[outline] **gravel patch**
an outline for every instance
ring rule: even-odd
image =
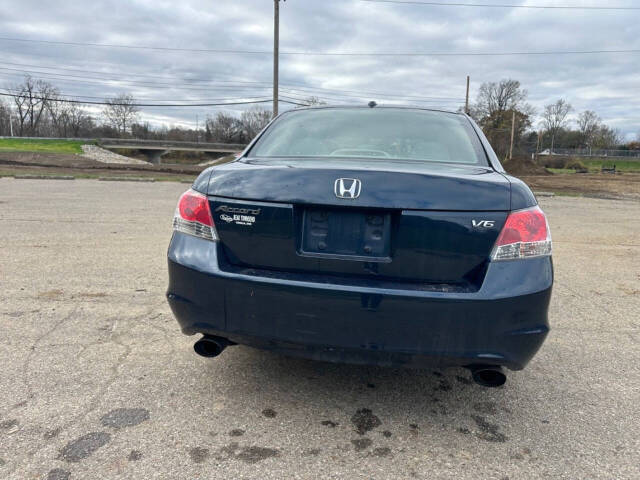
[[[81,156],[104,163],[113,164],[132,164],[149,165],[149,162],[140,160],[117,154],[108,150],[102,148],[95,145],[82,145],[81,147],[84,153]]]

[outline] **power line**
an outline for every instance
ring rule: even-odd
[[[222,98],[196,99],[166,99],[150,98],[143,96],[141,100],[147,101],[168,102],[195,102],[202,103],[220,101],[233,101],[238,100],[238,96],[243,94],[239,93],[234,98],[226,97]],[[332,104],[343,103],[354,103],[353,99],[363,101],[371,97],[359,96],[349,96],[343,97],[339,95],[323,96],[313,95],[318,99]],[[300,91],[281,88],[283,98],[296,102],[308,103],[309,96],[307,92],[297,93]],[[402,99],[394,101],[403,101],[409,103],[424,103],[442,105],[459,105],[461,100],[440,101],[436,100],[409,100]],[[56,94],[57,97],[91,99],[103,99],[116,94],[106,94],[101,96]],[[259,95],[247,95],[241,98],[245,100],[258,98]],[[64,82],[70,82],[75,84],[84,85],[84,83],[76,80],[61,80]],[[388,99],[379,98],[391,102],[395,99]],[[136,94],[135,96],[140,100],[140,95]],[[263,98],[266,94],[261,95]],[[10,89],[4,89],[10,91]]]
[[[297,87],[304,90],[322,91],[340,93],[353,93],[387,97],[393,97],[408,98],[428,100],[459,100],[458,97],[445,97],[413,95],[400,95],[386,92],[372,91],[356,90],[334,89],[321,87],[295,82],[280,83],[285,87]],[[179,77],[159,77],[155,75],[127,72],[127,76],[134,76],[157,79],[174,80],[178,80],[182,82],[186,85],[198,85],[204,83],[208,84],[219,83],[227,83],[235,85],[244,84],[262,84],[266,85],[270,88],[272,81],[228,80],[200,79],[196,78],[186,79]],[[103,75],[116,76],[121,77],[121,73],[106,72],[93,70],[75,69],[57,66],[53,67],[42,65],[25,64],[8,62],[3,62],[3,64],[16,66],[66,71],[78,73],[94,73]],[[34,72],[27,70],[15,70],[19,71],[33,73],[47,73],[45,72]],[[113,80],[120,81],[120,78]]]
[[[299,90],[280,87],[280,91],[287,92],[291,95],[298,95],[304,99],[308,99],[310,95],[321,100],[328,100],[349,101],[350,99],[365,100],[369,101],[372,97],[368,95],[329,94],[317,94]],[[445,103],[450,104],[459,104],[464,101],[462,99],[438,100],[437,99],[427,100],[412,99],[407,97],[395,98],[392,95],[388,97],[380,96],[373,96],[380,101],[399,101],[425,103],[432,103],[441,104]]]
[[[460,101],[460,98],[456,97],[430,97],[411,95],[402,95],[385,92],[356,91],[352,90],[337,90],[325,89],[317,87],[290,87],[285,84],[283,89],[292,92],[299,92],[308,95],[317,96],[317,91],[329,92],[319,94],[324,97],[339,96],[349,98],[370,98],[370,97],[408,99],[423,102],[446,101]],[[357,95],[349,95],[349,93],[353,93]]]
[[[603,50],[579,50],[557,51],[537,51],[529,52],[523,51],[501,52],[319,52],[297,51],[281,51],[279,55],[304,56],[364,56],[395,57],[401,56],[412,57],[431,56],[435,57],[478,56],[484,57],[489,56],[533,56],[556,55],[603,54],[631,54],[640,53],[640,49],[621,49]],[[207,53],[249,54],[272,55],[272,50],[235,50],[213,49],[194,49],[126,45],[71,42],[23,39],[0,37],[0,40],[22,42],[89,47],[101,47],[182,52]]]
[[[24,70],[5,67],[0,67],[0,70],[12,71],[20,74],[24,74],[44,76],[68,78],[75,78],[85,80],[96,80],[104,82],[112,82],[127,83],[135,85],[158,87],[182,88],[174,83],[164,83],[140,81],[136,80],[131,80],[124,78],[110,78],[98,77],[87,75],[74,75],[66,73],[45,72],[30,70]],[[237,89],[238,85],[225,85],[217,85],[215,88]],[[242,88],[258,88],[263,89],[268,87],[250,85],[246,86]],[[206,88],[203,87],[198,90],[206,89],[207,90],[211,90],[211,86]]]
[[[83,77],[71,76],[71,79],[61,75],[52,76],[54,74],[48,73],[35,73],[32,76],[58,82],[88,85],[98,85],[103,86],[107,85],[122,88],[126,87],[131,88],[141,86],[141,88],[147,88],[157,90],[172,90],[195,91],[202,91],[209,92],[219,90],[225,91],[232,90],[265,90],[269,87],[258,87],[244,86],[240,87],[226,86],[197,87],[181,86],[174,84],[158,84],[132,81],[124,79],[122,80],[102,79],[93,77]],[[20,73],[5,72],[0,72],[0,74],[5,75],[23,77],[27,72]],[[123,84],[121,85],[115,85],[112,83]],[[5,70],[1,66],[0,70]]]
[[[239,86],[227,85],[207,87],[185,87],[172,83],[143,82],[125,79],[113,79],[84,75],[76,75],[28,70],[23,70],[4,67],[0,67],[0,75],[5,70],[18,73],[3,73],[7,75],[14,75],[19,76],[28,74],[38,77],[46,78],[65,83],[89,84],[93,85],[100,84],[108,84],[112,82],[129,84],[135,86],[140,85],[147,88],[171,90],[177,89],[190,91],[235,90],[266,90],[270,87],[253,85],[245,86]],[[380,92],[360,92],[349,90],[334,90],[307,86],[291,88],[286,84],[280,89],[292,94],[296,93],[307,96],[316,96],[322,99],[348,98],[357,99],[363,99],[375,96],[382,99],[415,101],[423,103],[446,102],[461,102],[458,97],[426,97],[411,95],[402,95]],[[326,91],[330,93],[316,93],[319,91]],[[357,95],[349,95],[350,91]]]
[[[187,89],[178,84],[172,83],[141,82],[127,79],[104,78],[84,75],[79,76],[62,73],[14,69],[0,66],[0,70],[5,70],[16,72],[20,75],[28,75],[48,77],[54,77],[71,78],[85,80],[97,80],[101,82],[118,82],[151,87],[168,87],[172,89],[198,90],[229,89],[238,89],[239,86],[243,89],[268,89],[268,86],[256,86],[252,85],[244,86],[241,81],[239,85],[225,85],[209,87],[203,87],[195,89]],[[311,94],[304,90],[309,90],[313,93],[320,90],[336,93],[329,93],[328,96],[341,96],[353,98],[366,98],[367,95],[348,95],[345,93],[361,93],[357,91],[324,89],[320,87],[302,86],[299,87],[284,85],[284,87],[292,92],[300,92],[306,94]],[[363,94],[378,95],[388,97],[413,98],[427,101],[458,100],[456,97],[427,97],[376,92],[362,92]],[[203,83],[198,83],[197,85],[203,85]],[[190,82],[185,85],[192,85]]]
[[[385,97],[392,97],[409,98],[421,100],[458,100],[458,97],[438,97],[418,95],[401,95],[385,92],[375,92],[360,90],[341,90],[329,88],[317,87],[300,83],[291,82],[281,83],[282,87],[290,87],[299,90],[304,90],[334,92],[337,94],[348,93],[353,93],[369,95],[379,95]],[[181,77],[158,77],[158,75],[152,75],[127,72],[127,76],[134,76],[164,80],[178,80],[185,85],[192,85],[213,84],[217,83],[230,84],[234,86],[248,84],[259,84],[267,86],[261,88],[270,88],[271,82],[249,81],[250,80],[226,81],[207,79],[185,79]],[[11,65],[21,67],[43,68],[50,70],[60,70],[77,73],[96,73],[100,75],[119,76],[112,81],[123,81],[120,73],[105,72],[94,70],[88,70],[72,68],[58,67],[51,67],[44,65],[37,65],[21,63],[3,62],[6,65]],[[27,74],[41,75],[51,73],[29,70],[24,70],[4,68],[0,68],[4,70],[11,70]],[[364,98],[364,96],[360,95],[356,98]],[[55,75],[62,75],[56,72]]]
[[[45,101],[63,102],[76,104],[97,105],[129,106],[138,107],[200,107],[223,106],[238,105],[255,104],[271,102],[271,99],[246,101],[241,101],[222,103],[179,104],[156,104],[134,103],[129,103],[125,104],[121,103],[112,103],[93,101],[84,101],[68,99],[54,98],[47,98],[36,96],[32,96],[31,99]],[[309,104],[286,100],[280,100],[284,103],[292,104],[300,106],[306,106]],[[0,93],[0,96],[17,98],[21,95],[4,93]]]
[[[197,102],[199,103],[212,102],[235,101],[240,99],[237,97],[212,98],[200,99],[168,99],[146,98],[141,99],[148,102],[168,102],[172,103],[189,102]],[[54,95],[56,97],[76,99],[105,100],[106,96],[75,95],[63,94],[58,93]],[[251,97],[242,98],[242,100],[251,100],[262,99],[259,97],[255,96]],[[11,93],[14,95],[22,96],[23,95],[12,93],[11,90],[3,89],[6,91],[0,93]]]
[[[187,84],[195,84],[213,82],[235,84],[264,84],[271,85],[270,81],[230,80],[202,79],[197,78],[187,79],[176,77],[158,77],[158,75],[144,74],[131,72],[127,72],[126,75],[140,77],[157,79],[162,78],[169,80],[174,79],[178,79]],[[37,68],[52,70],[59,70],[77,73],[88,73],[121,77],[123,73],[113,72],[108,72],[96,70],[77,69],[57,66],[53,67],[44,65],[38,65],[9,62],[3,61],[2,64],[22,67]]]
[[[361,96],[342,94],[318,94],[315,92],[310,92],[286,88],[281,88],[281,91],[300,101],[305,101],[312,96],[329,103],[346,102],[350,99],[359,100],[366,100],[371,98],[370,96],[360,95]],[[435,103],[440,104],[459,104],[462,100],[423,100],[407,98],[380,97],[376,97],[380,100],[397,101],[412,103],[424,103],[431,104]],[[105,85],[109,82],[100,81],[82,80],[53,77],[52,81],[84,86],[93,85]],[[209,92],[218,89],[214,87],[210,88],[195,88],[181,87],[176,85],[171,87],[155,86],[145,87],[157,90],[193,90]],[[19,76],[19,73],[6,73],[0,72],[0,75],[6,75]],[[246,88],[240,88],[236,90],[238,96]],[[117,93],[111,93],[97,98],[104,98]],[[256,96],[256,92],[245,96],[246,97]],[[262,90],[268,90],[267,86],[259,89]],[[51,78],[44,74],[41,78]],[[141,96],[137,92],[135,96]]]
[[[91,105],[111,105],[122,106],[126,105],[138,107],[181,107],[185,108],[194,107],[203,107],[224,106],[243,105],[267,103],[273,101],[269,99],[249,99],[237,100],[228,98],[226,102],[222,103],[216,103],[200,100],[201,103],[137,103],[125,104],[116,102],[112,103],[104,101],[84,100],[76,100],[79,98],[97,99],[102,97],[88,96],[80,96],[62,95],[60,94],[55,97],[50,97],[46,98],[39,96],[33,96],[32,99],[38,100],[76,104]],[[304,99],[294,98],[287,95],[280,95],[279,102],[300,106],[308,106]],[[0,92],[0,96],[16,98],[21,97],[21,95],[12,93]],[[441,104],[437,106],[447,109],[452,107],[447,107]],[[164,100],[167,102],[177,102],[177,100]],[[436,106],[431,106],[428,108],[436,108]],[[197,100],[190,100],[193,102],[199,101]]]
[[[200,49],[188,48],[166,47],[142,46],[119,44],[110,44],[83,42],[70,42],[28,39],[16,38],[0,37],[0,40],[9,41],[58,45],[90,47],[102,47],[111,48],[134,49],[181,52],[207,53],[254,54],[272,54],[272,51],[246,50],[214,49]]]
[[[375,3],[404,4],[415,5],[432,6],[467,7],[505,8],[543,9],[570,10],[595,10],[599,11],[606,10],[622,11],[635,10],[640,10],[640,7],[614,6],[585,6],[555,5],[551,6],[541,5],[509,4],[495,4],[473,3],[452,3],[429,1],[392,0],[359,0],[364,2]]]

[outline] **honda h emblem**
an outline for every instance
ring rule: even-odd
[[[361,182],[359,179],[347,178],[340,178],[335,181],[334,190],[336,197],[346,199],[355,199],[359,197],[361,190]]]

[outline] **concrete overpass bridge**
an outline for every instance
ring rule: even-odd
[[[126,149],[137,150],[145,154],[150,162],[155,163],[160,163],[162,156],[171,151],[189,151],[220,154],[229,154],[243,151],[246,145],[242,144],[210,143],[176,141],[154,140],[128,139],[98,139],[97,144],[103,148],[112,149]]]

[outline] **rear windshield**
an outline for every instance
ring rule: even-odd
[[[468,120],[464,116],[451,113],[422,110],[383,108],[326,108],[287,112],[267,130],[249,153],[253,157],[314,157],[387,159],[486,165],[487,161],[479,140]]]

